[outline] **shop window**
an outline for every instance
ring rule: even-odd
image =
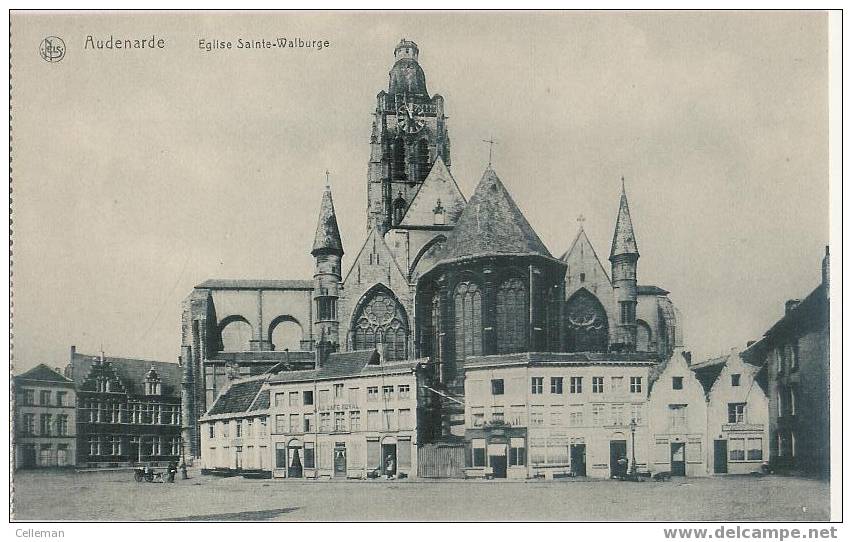
[[[745,439],[741,438],[732,438],[728,440],[729,452],[729,457],[730,461],[741,461],[745,460]]]
[[[315,467],[315,444],[312,442],[305,442],[303,452],[304,450],[303,467],[311,469]]]
[[[763,445],[761,437],[757,437],[753,438],[747,438],[747,459],[750,460],[755,460],[755,461],[763,459]]]

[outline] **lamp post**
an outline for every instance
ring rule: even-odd
[[[635,433],[637,426],[635,418],[633,418],[630,423],[631,437],[631,455],[632,459],[630,469],[630,474],[635,476],[636,472],[635,444]]]

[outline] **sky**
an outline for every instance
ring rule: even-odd
[[[345,250],[344,275],[366,234],[366,186],[370,129],[376,94],[386,88],[395,44],[403,37],[417,41],[429,92],[444,95],[452,144],[452,174],[469,198],[488,161],[487,139],[494,137],[494,169],[551,252],[560,257],[578,232],[578,215],[599,256],[606,263],[624,177],[640,253],[638,283],[664,287],[682,314],[685,345],[700,360],[760,337],[782,314],[785,299],[803,297],[819,284],[821,259],[829,238],[827,25],[824,13],[766,12],[612,12],[128,13],[79,14],[13,13],[11,22],[12,76],[13,365],[17,373],[40,363],[64,367],[72,344],[81,352],[172,361],[179,355],[181,303],[195,285],[209,278],[312,278],[311,244],[328,169]],[[330,40],[327,49],[201,50],[198,40],[277,39]],[[164,50],[84,50],[89,34],[94,40],[163,37]],[[61,36],[68,48],[61,62],[47,63],[38,55],[39,44],[45,36]]]

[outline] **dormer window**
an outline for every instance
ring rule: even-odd
[[[146,375],[144,383],[145,395],[161,395],[161,384],[159,376],[153,366]]]

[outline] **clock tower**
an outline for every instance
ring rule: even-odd
[[[389,73],[388,91],[378,92],[370,142],[371,152],[368,168],[368,228],[377,228],[383,234],[399,224],[438,156],[450,167],[450,144],[444,112],[444,98],[438,94],[430,96],[427,90],[425,74],[418,61],[419,51],[417,44],[403,38],[394,50],[395,61]]]

